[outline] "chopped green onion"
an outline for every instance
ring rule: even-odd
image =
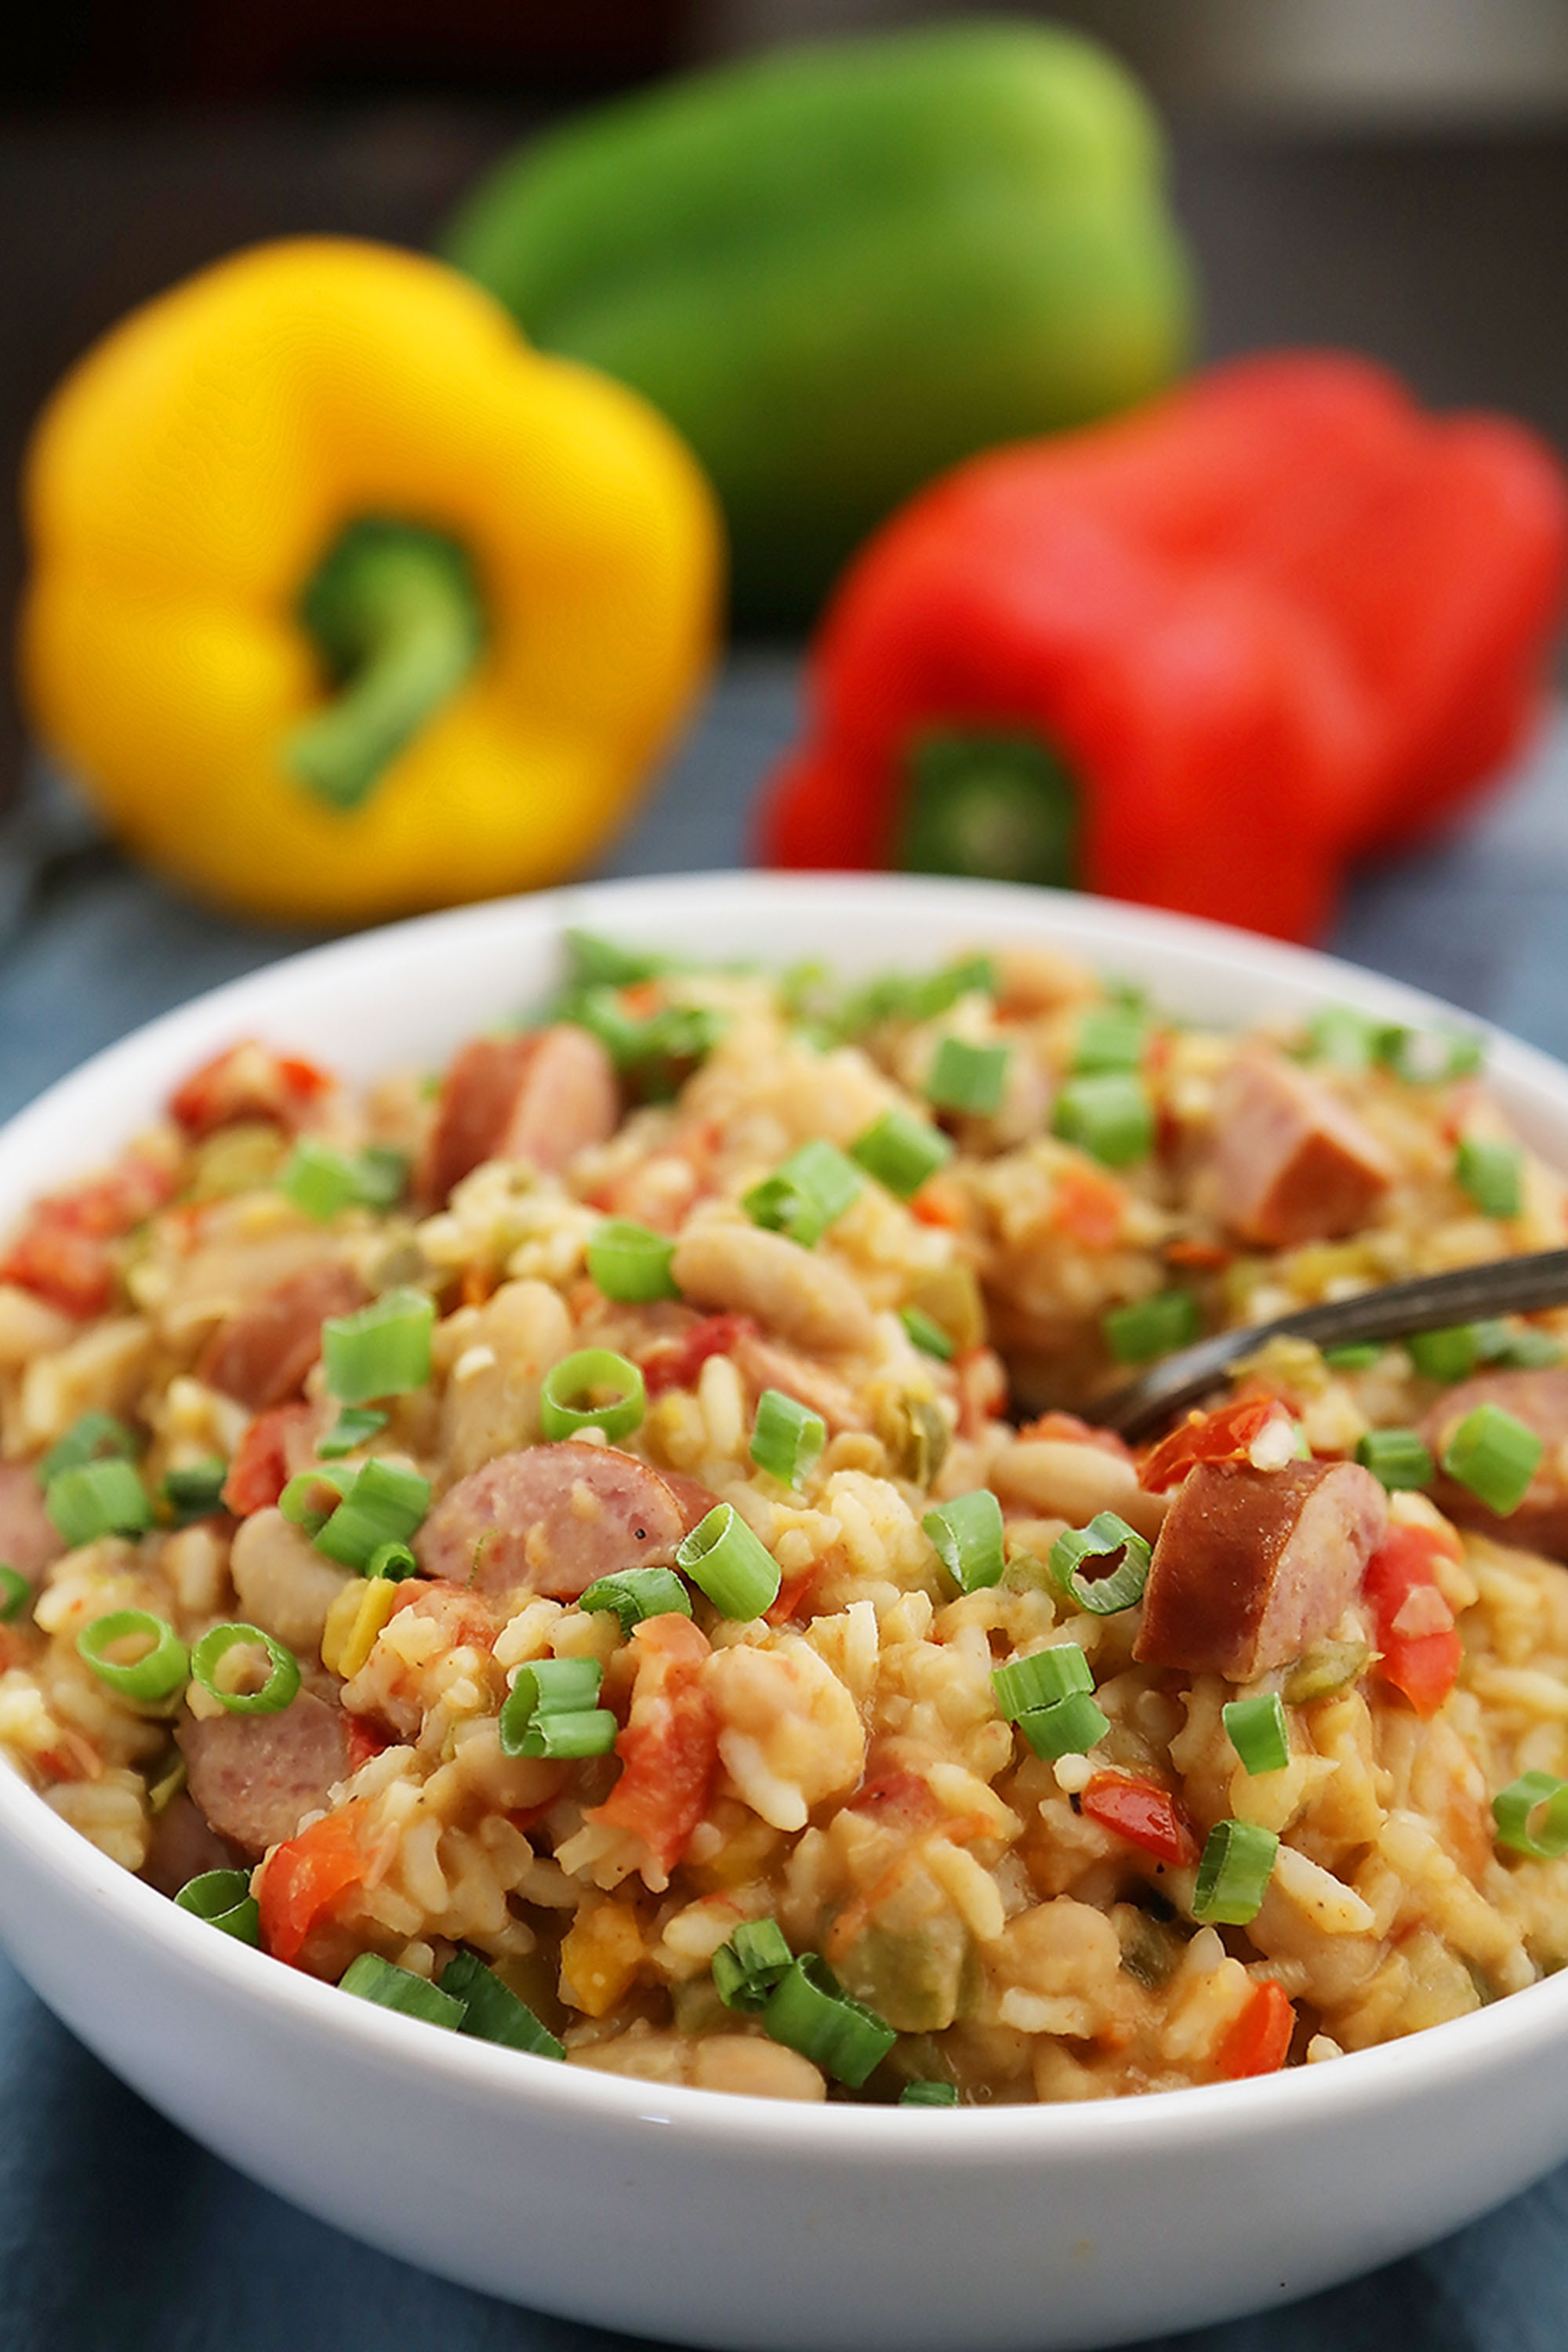
[[[1130,1364],[1143,1363],[1188,1344],[1199,1335],[1201,1319],[1196,1297],[1185,1289],[1170,1288],[1131,1304],[1105,1311],[1100,1323],[1110,1353],[1119,1363]]]
[[[1083,1650],[1075,1643],[1068,1643],[1051,1646],[992,1670],[991,1679],[1000,1712],[1005,1720],[1016,1720],[1026,1712],[1046,1707],[1078,1692],[1093,1692],[1093,1677]]]
[[[769,1918],[740,1925],[731,1941],[713,1955],[712,1969],[714,1985],[726,2007],[754,2015],[763,2012],[773,1990],[792,1968],[794,1955],[777,1922]]]
[[[900,2092],[898,2103],[900,2106],[953,2108],[961,2104],[956,2085],[944,2082],[927,2079],[912,2081],[905,2084]]]
[[[110,1689],[137,1705],[157,1706],[183,1688],[191,1670],[186,1650],[170,1622],[145,1611],[129,1608],[97,1618],[78,1634],[76,1650],[94,1674]],[[134,1662],[119,1662],[109,1654],[114,1648],[136,1639],[147,1645]]]
[[[569,1657],[536,1661],[519,1669],[500,1714],[499,1729],[501,1752],[510,1758],[550,1754],[582,1755],[609,1751],[618,1727],[615,1716],[595,1706],[603,1677],[603,1667],[595,1659]],[[541,1727],[552,1720],[569,1727],[558,1737],[567,1744],[552,1748],[544,1744]],[[606,1716],[610,1736],[601,1740],[600,1715]],[[587,1746],[572,1744],[586,1737]]]
[[[595,1348],[577,1351],[552,1368],[542,1387],[540,1404],[541,1425],[546,1439],[566,1439],[590,1428],[600,1429],[611,1442],[631,1433],[642,1423],[646,1409],[646,1391],[641,1370],[626,1357],[606,1349]]]
[[[1052,1132],[1111,1168],[1126,1166],[1148,1157],[1154,1140],[1154,1114],[1152,1099],[1142,1079],[1131,1074],[1110,1072],[1103,1075],[1071,1078],[1059,1091],[1052,1112]]]
[[[1479,1345],[1473,1325],[1463,1325],[1409,1335],[1403,1342],[1418,1374],[1435,1381],[1451,1384],[1466,1379],[1479,1361]]]
[[[1314,1015],[1306,1031],[1311,1056],[1347,1071],[1361,1072],[1384,1056],[1392,1041],[1404,1034],[1401,1031],[1373,1020],[1349,1007],[1331,1004]]]
[[[612,1710],[596,1709],[537,1713],[523,1737],[518,1753],[526,1757],[572,1760],[612,1752],[620,1727]]]
[[[425,1979],[369,1951],[358,1956],[340,1980],[340,1989],[357,1997],[448,2030],[460,2029],[465,2018],[465,2003]]]
[[[909,1200],[952,1157],[954,1147],[949,1139],[931,1124],[899,1108],[886,1112],[850,1146],[849,1156],[897,1197]]]
[[[797,1487],[811,1470],[823,1452],[827,1433],[825,1419],[783,1391],[769,1388],[759,1396],[749,1452],[753,1464],[789,1487]]]
[[[287,1482],[279,1497],[278,1508],[286,1519],[313,1538],[334,1514],[344,1496],[353,1490],[359,1470],[313,1467],[297,1474]]]
[[[588,1029],[606,1048],[618,1072],[648,1098],[671,1098],[677,1090],[679,1076],[705,1058],[724,1031],[724,1017],[711,1007],[668,1003],[645,1017],[628,1013],[614,987],[594,986],[570,995],[561,1004],[558,1016]]]
[[[1152,1561],[1151,1545],[1117,1515],[1108,1511],[1097,1514],[1085,1529],[1067,1530],[1054,1541],[1047,1559],[1051,1573],[1081,1608],[1096,1615],[1112,1615],[1132,1606],[1142,1598]],[[1084,1562],[1116,1563],[1100,1575],[1089,1579],[1081,1572]]]
[[[1480,1361],[1521,1369],[1536,1369],[1561,1363],[1563,1352],[1561,1342],[1554,1336],[1529,1323],[1515,1325],[1503,1318],[1489,1318],[1473,1325]]]
[[[949,1574],[964,1593],[999,1584],[1005,1569],[1003,1517],[1000,1504],[993,1492],[983,1488],[965,1493],[925,1513],[921,1523]]]
[[[1221,1710],[1226,1732],[1249,1777],[1284,1769],[1289,1760],[1289,1729],[1283,1704],[1276,1692],[1228,1703]]]
[[[573,983],[583,986],[628,987],[683,968],[678,959],[658,951],[626,950],[617,943],[573,926],[564,930],[563,940]]]
[[[922,1089],[926,1097],[935,1108],[967,1116],[991,1117],[1001,1108],[1011,1050],[1006,1045],[976,1045],[954,1035],[942,1036]]]
[[[614,1610],[623,1636],[628,1636],[637,1623],[654,1616],[673,1613],[691,1617],[691,1602],[684,1584],[672,1570],[662,1566],[619,1570],[593,1583],[578,1597],[578,1608],[591,1613]]]
[[[389,1541],[378,1547],[370,1556],[362,1572],[367,1580],[383,1580],[396,1582],[405,1580],[419,1572],[419,1565],[415,1554],[406,1544],[397,1541]]]
[[[112,1458],[134,1459],[142,1449],[134,1433],[119,1419],[103,1412],[94,1411],[82,1414],[37,1462],[36,1475],[44,1487],[60,1472],[97,1461]]]
[[[916,1348],[942,1361],[951,1360],[955,1352],[955,1342],[937,1321],[919,1307],[910,1306],[900,1309],[900,1319],[908,1336]]]
[[[1522,1152],[1517,1144],[1465,1137],[1458,1145],[1454,1164],[1455,1181],[1486,1215],[1501,1220],[1518,1216],[1522,1205]]]
[[[360,1404],[424,1388],[429,1382],[435,1305],[429,1295],[407,1288],[390,1290],[366,1307],[345,1317],[327,1318],[322,1326],[322,1359],[327,1393],[341,1403]]]
[[[1442,1467],[1500,1517],[1516,1511],[1528,1490],[1545,1449],[1541,1435],[1495,1403],[1486,1402],[1464,1416],[1451,1433],[1442,1454]]]
[[[1411,1429],[1384,1429],[1368,1431],[1356,1444],[1355,1458],[1390,1491],[1416,1490],[1429,1486],[1436,1473],[1433,1456],[1418,1432]]]
[[[364,1573],[372,1558],[386,1545],[405,1545],[430,1509],[431,1482],[416,1471],[375,1455],[360,1465],[339,1506],[312,1536],[316,1549],[344,1566]]]
[[[813,1952],[796,1958],[771,1994],[762,2015],[769,2036],[804,2055],[831,2077],[851,2088],[859,2088],[897,2042],[897,2032],[872,2011],[842,1994],[828,1966]]]
[[[845,1154],[825,1140],[816,1139],[797,1148],[773,1174],[742,1195],[742,1205],[754,1224],[781,1233],[808,1248],[847,1210],[864,1188],[864,1175]]]
[[[586,1259],[589,1275],[605,1298],[619,1302],[642,1302],[678,1297],[681,1295],[669,1269],[675,1247],[673,1241],[632,1220],[606,1219],[596,1230],[587,1244]]]
[[[74,1549],[110,1534],[135,1538],[153,1526],[152,1503],[134,1465],[121,1457],[91,1460],[52,1475],[44,1494],[47,1516],[68,1546]]]
[[[400,1202],[407,1186],[410,1164],[409,1154],[395,1147],[373,1143],[363,1148],[356,1157],[355,1167],[361,1202],[368,1207],[389,1209]]]
[[[1030,1709],[1017,1718],[1018,1725],[1037,1754],[1052,1760],[1070,1753],[1088,1753],[1110,1729],[1109,1719],[1091,1695],[1078,1690],[1046,1706]]]
[[[879,974],[845,998],[831,1024],[839,1036],[853,1039],[888,1022],[923,1022],[939,1017],[967,993],[994,993],[995,974],[988,958],[973,956],[930,974],[914,977],[901,973]]]
[[[1245,1925],[1254,1918],[1263,1901],[1280,1843],[1276,1833],[1258,1824],[1228,1818],[1219,1822],[1209,1832],[1201,1858],[1191,1907],[1194,1917],[1215,1925]]]
[[[219,1868],[203,1873],[187,1881],[173,1897],[175,1905],[246,1944],[260,1947],[259,1906],[250,1892],[249,1874],[244,1870]]]
[[[1381,1344],[1376,1342],[1351,1342],[1323,1350],[1323,1362],[1331,1370],[1339,1371],[1357,1371],[1370,1369],[1378,1362],[1383,1351]]]
[[[213,1515],[222,1508],[223,1489],[226,1480],[228,1465],[221,1457],[212,1456],[199,1463],[166,1471],[161,1483],[160,1495],[179,1525],[186,1525]]]
[[[190,1657],[191,1677],[226,1710],[240,1715],[271,1715],[289,1707],[300,1687],[300,1671],[295,1654],[268,1633],[249,1624],[235,1622],[215,1626],[197,1643]],[[269,1662],[268,1675],[259,1688],[248,1692],[226,1688],[217,1678],[218,1664],[236,1646],[262,1649]]]
[[[677,1565],[690,1577],[726,1618],[743,1622],[763,1615],[777,1598],[782,1580],[780,1569],[763,1543],[731,1504],[720,1503],[685,1538],[676,1554]]]
[[[1539,1769],[1525,1773],[1493,1798],[1492,1808],[1498,1829],[1498,1843],[1535,1860],[1551,1860],[1568,1853],[1568,1782]],[[1538,1827],[1531,1825],[1539,1817]]]
[[[1072,1066],[1075,1076],[1084,1076],[1138,1071],[1148,1044],[1149,1025],[1134,1007],[1090,1007],[1080,1018]]]
[[[458,2029],[462,2032],[556,2062],[564,2061],[565,2045],[544,2026],[533,2011],[475,1953],[460,1949],[443,1969],[438,1982],[442,1992],[465,2004],[465,2011]]]
[[[33,1589],[27,1579],[13,1567],[0,1564],[0,1622],[14,1622],[20,1617],[31,1598]]]
[[[319,1223],[327,1223],[359,1199],[355,1164],[350,1156],[310,1139],[299,1140],[279,1180],[279,1188],[294,1207]]]
[[[386,1425],[389,1416],[385,1411],[363,1407],[345,1407],[341,1411],[333,1426],[317,1444],[317,1455],[323,1460],[338,1460],[356,1450]]]
[[[1391,1026],[1382,1032],[1377,1057],[1408,1083],[1436,1085],[1473,1073],[1481,1066],[1485,1052],[1480,1039],[1472,1034],[1445,1030],[1423,1032]]]

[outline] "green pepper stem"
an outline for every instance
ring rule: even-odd
[[[905,870],[961,875],[1071,887],[1077,883],[1078,792],[1069,770],[1045,740],[1020,733],[938,730],[923,734],[910,747],[905,762],[908,791],[894,861]]]
[[[350,812],[361,805],[426,722],[464,685],[479,656],[485,634],[481,604],[467,554],[455,541],[427,528],[368,518],[346,527],[304,590],[299,612],[340,689],[323,709],[292,733],[285,747],[286,762],[300,784],[336,811]]]

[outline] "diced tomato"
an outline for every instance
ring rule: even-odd
[[[870,1816],[874,1821],[911,1832],[927,1828],[938,1819],[942,1810],[926,1780],[913,1771],[895,1766],[867,1779],[849,1801],[849,1810]]]
[[[961,1188],[950,1179],[939,1174],[929,1179],[912,1196],[909,1204],[917,1220],[931,1227],[948,1230],[961,1230],[967,1222],[966,1202]]]
[[[1247,2002],[1224,2035],[1216,2058],[1216,2070],[1222,2080],[1238,2080],[1276,2072],[1285,2063],[1296,2023],[1295,2011],[1279,1983],[1268,1978],[1257,1985]]]
[[[1095,1427],[1072,1413],[1052,1409],[1018,1429],[1020,1440],[1037,1440],[1093,1445],[1122,1461],[1130,1462],[1134,1458],[1125,1442],[1114,1432]]]
[[[226,1050],[191,1074],[170,1098],[169,1109],[175,1120],[198,1140],[226,1125],[247,1119],[271,1120],[292,1130],[312,1105],[334,1083],[330,1075],[303,1058],[281,1055],[255,1040],[245,1040]]]
[[[1438,1532],[1395,1525],[1368,1563],[1362,1591],[1373,1616],[1375,1641],[1381,1654],[1373,1668],[1379,1677],[1402,1692],[1423,1719],[1435,1716],[1455,1684],[1463,1650],[1451,1612],[1437,1585],[1434,1561],[1449,1548]]]
[[[1182,1867],[1197,1862],[1198,1842],[1184,1812],[1168,1792],[1151,1783],[1121,1774],[1101,1773],[1093,1776],[1080,1793],[1079,1805],[1082,1814],[1160,1861]]]
[[[270,1955],[290,1964],[297,1960],[312,1931],[345,1893],[364,1881],[371,1862],[364,1844],[363,1801],[355,1801],[336,1813],[330,1814],[275,1849],[265,1864],[257,1891],[263,1944]]]
[[[1191,1412],[1185,1423],[1169,1434],[1142,1459],[1139,1480],[1146,1491],[1160,1493],[1176,1485],[1199,1463],[1221,1463],[1246,1459],[1255,1440],[1271,1422],[1288,1413],[1280,1400],[1271,1396],[1241,1399],[1208,1413]]]
[[[348,1773],[357,1771],[364,1763],[384,1752],[393,1740],[393,1734],[371,1717],[349,1713],[345,1709],[348,1747]]]
[[[703,1363],[711,1356],[730,1354],[742,1335],[756,1328],[750,1318],[731,1313],[704,1318],[679,1339],[663,1342],[649,1351],[642,1365],[647,1393],[655,1397],[672,1389],[693,1385]]]
[[[107,1174],[37,1202],[0,1264],[0,1279],[23,1286],[70,1316],[87,1317],[104,1312],[113,1295],[114,1260],[105,1243],[129,1233],[167,1201],[174,1182],[170,1171],[134,1154]]]
[[[639,1654],[629,1718],[615,1744],[625,1769],[605,1803],[585,1815],[638,1834],[663,1872],[672,1870],[705,1811],[717,1762],[717,1717],[700,1676],[710,1649],[706,1639],[689,1620],[673,1613],[645,1620],[634,1629],[632,1639]]]
[[[264,1412],[250,1422],[232,1456],[221,1499],[229,1512],[243,1517],[277,1504],[289,1477],[289,1438],[311,1421],[311,1407],[293,1402]]]
[[[1089,1166],[1068,1165],[1056,1178],[1051,1215],[1055,1228],[1089,1249],[1112,1248],[1121,1236],[1127,1197],[1123,1187],[1107,1173]]]
[[[800,1575],[783,1582],[776,1599],[765,1613],[765,1622],[773,1625],[787,1624],[801,1607],[820,1571],[821,1562],[815,1562]]]
[[[1189,1237],[1173,1241],[1165,1245],[1162,1253],[1167,1265],[1194,1271],[1217,1271],[1231,1263],[1234,1253],[1224,1244]]]

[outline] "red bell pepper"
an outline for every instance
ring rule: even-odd
[[[1216,2071],[1222,2080],[1244,2079],[1278,2071],[1286,2062],[1296,2022],[1295,2011],[1281,1987],[1272,1979],[1260,1981],[1223,2038],[1216,2054]]]
[[[1348,355],[1303,352],[1226,364],[1123,419],[983,455],[933,483],[870,541],[842,582],[813,650],[809,732],[771,780],[759,826],[763,862],[787,866],[948,871],[1079,887],[1304,939],[1323,926],[1346,858],[1416,837],[1452,815],[1520,742],[1539,709],[1568,569],[1568,483],[1554,455],[1523,426],[1487,415],[1431,417],[1383,370]]]
[[[1434,1563],[1436,1554],[1449,1549],[1435,1532],[1413,1527],[1393,1526],[1367,1565],[1362,1592],[1371,1613],[1379,1654],[1374,1669],[1379,1677],[1401,1691],[1420,1717],[1430,1718],[1444,1703],[1457,1678],[1463,1653],[1452,1613],[1437,1585]]]
[[[1182,1809],[1168,1792],[1145,1780],[1113,1773],[1094,1774],[1079,1794],[1080,1812],[1126,1842],[1152,1855],[1158,1861],[1180,1867],[1197,1862],[1199,1851],[1195,1836]]]

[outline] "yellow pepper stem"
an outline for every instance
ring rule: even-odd
[[[288,765],[302,785],[336,810],[353,812],[372,793],[384,772],[428,719],[465,682],[479,657],[484,636],[483,610],[468,558],[458,543],[428,528],[367,518],[347,526],[306,587],[299,611],[340,691],[319,714],[294,732],[284,748]]]

